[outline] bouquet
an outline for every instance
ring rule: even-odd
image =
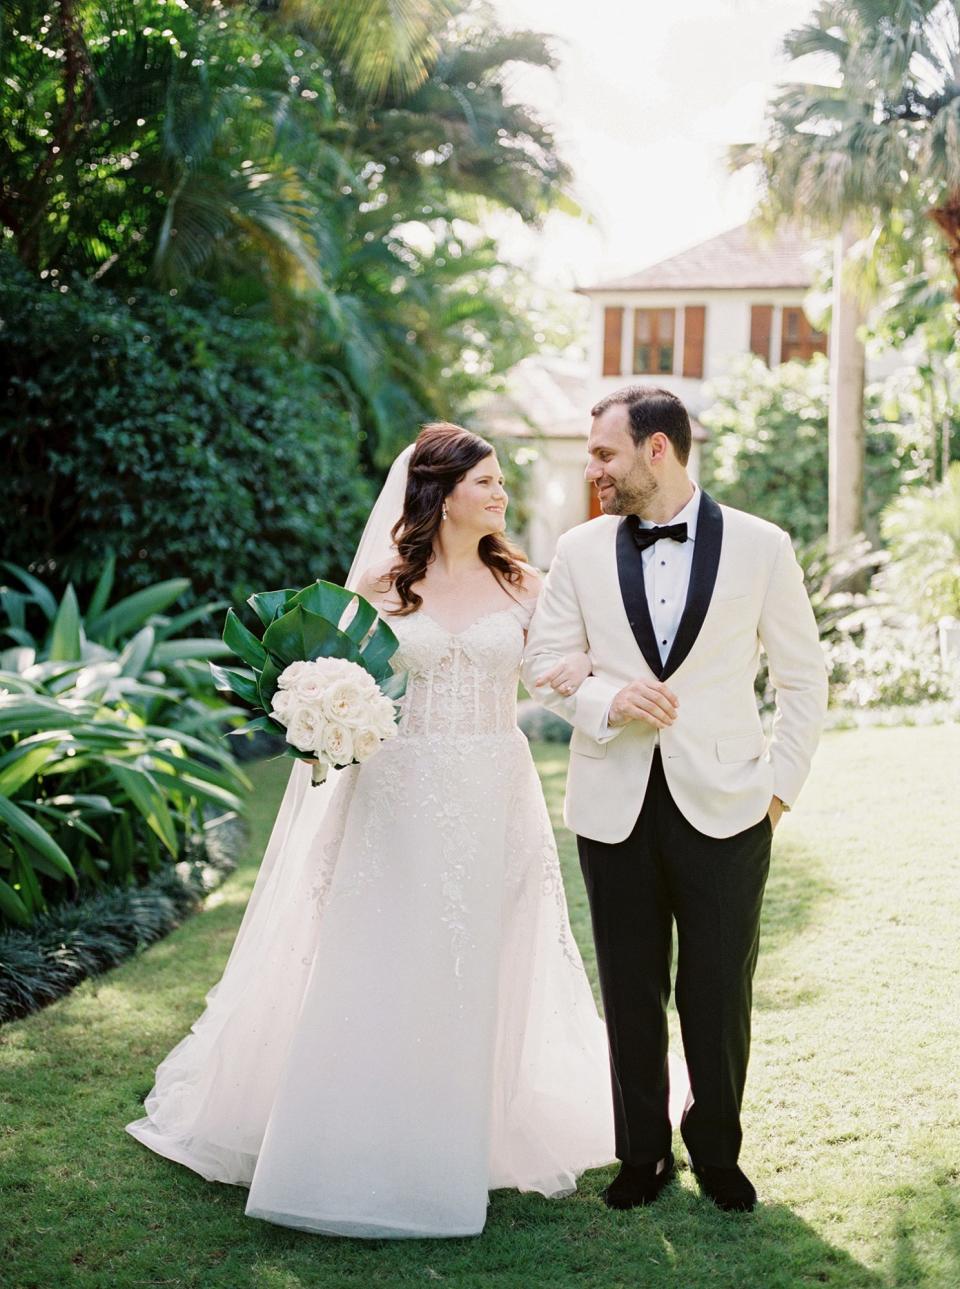
[[[394,673],[388,663],[398,646],[398,639],[367,600],[341,586],[319,580],[303,589],[269,591],[251,595],[247,600],[263,628],[261,638],[246,627],[232,608],[228,610],[222,639],[248,667],[243,670],[209,664],[217,688],[239,698],[244,706],[260,714],[236,731],[265,730],[285,738],[285,756],[317,760],[310,779],[313,786],[323,782],[331,765],[338,768],[367,760],[397,731],[398,703],[405,689],[406,675]]]

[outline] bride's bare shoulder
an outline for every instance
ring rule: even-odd
[[[379,607],[382,602],[388,597],[393,585],[390,573],[393,566],[393,560],[388,560],[372,566],[365,571],[357,587],[358,593]]]

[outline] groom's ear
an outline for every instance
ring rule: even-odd
[[[672,451],[672,445],[667,435],[661,431],[655,431],[637,445],[639,450],[646,450],[648,458],[651,463],[664,461]]]

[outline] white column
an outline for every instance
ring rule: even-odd
[[[780,363],[783,328],[783,304],[774,304],[772,310],[770,343],[770,351],[767,356],[768,365],[771,369]]]
[[[623,325],[621,341],[621,371],[624,377],[632,379],[634,315],[634,306],[624,305],[623,314]]]
[[[862,530],[862,495],[864,451],[863,403],[865,363],[864,347],[855,333],[862,320],[861,308],[855,296],[843,284],[843,269],[847,254],[856,237],[852,220],[847,219],[835,242],[834,255],[832,311],[828,345],[830,384],[828,427],[829,439],[829,496],[828,541],[831,549],[837,549]]]

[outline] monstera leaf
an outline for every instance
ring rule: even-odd
[[[277,689],[280,675],[290,663],[326,658],[346,659],[366,669],[389,698],[397,701],[405,691],[406,675],[394,672],[389,664],[400,642],[367,599],[339,585],[319,579],[301,590],[285,589],[255,593],[247,599],[263,630],[260,638],[245,625],[231,607],[227,613],[222,639],[247,668],[226,667],[209,664],[217,689],[233,694],[243,706],[261,713],[238,731],[265,730],[283,738],[284,727],[271,717],[271,701]]]

